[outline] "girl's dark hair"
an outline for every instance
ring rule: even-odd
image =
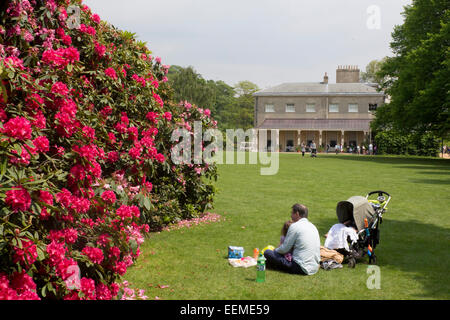
[[[294,222],[290,220],[285,222],[281,231],[281,234],[284,236],[286,236],[287,233],[290,225]]]

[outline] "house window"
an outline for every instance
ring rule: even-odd
[[[369,111],[376,111],[377,107],[377,104],[369,104]]]
[[[274,107],[274,105],[272,104],[266,104],[265,107],[265,112],[275,112]]]
[[[306,107],[306,112],[312,112],[310,113],[316,112],[315,109],[315,104],[307,104]]]
[[[293,104],[286,104],[286,112],[295,112],[295,105]]]
[[[335,113],[339,112],[339,105],[337,104],[330,104],[329,107],[329,112],[331,113]]]
[[[348,112],[358,112],[358,104],[349,104],[348,107]]]

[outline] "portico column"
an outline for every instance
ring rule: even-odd
[[[319,146],[323,145],[322,144],[322,130],[319,130]]]
[[[280,138],[279,133],[279,129],[276,129],[274,130],[276,135],[275,136],[275,141],[272,140],[272,151],[275,152],[279,152],[279,142]]]
[[[268,150],[267,149],[267,144],[269,139],[270,131],[271,130],[263,129],[258,129],[257,132],[257,151],[270,151]],[[260,134],[263,132],[265,134]]]
[[[297,146],[300,146],[301,144],[301,130],[297,130]]]
[[[341,130],[341,144],[342,148],[344,144],[344,132],[345,131]]]

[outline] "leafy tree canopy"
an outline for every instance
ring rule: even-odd
[[[420,132],[431,131],[442,138],[450,132],[449,104],[450,52],[449,46],[450,42],[450,14],[449,10],[450,2],[446,0],[414,0],[412,5],[406,6],[403,14],[405,18],[403,25],[396,26],[392,34],[393,40],[390,45],[395,55],[386,59],[377,75],[378,78],[383,79],[381,86],[390,97],[391,101],[377,110],[377,118],[373,125],[375,129],[395,128],[403,132],[413,131]]]

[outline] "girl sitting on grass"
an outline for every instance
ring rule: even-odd
[[[283,243],[284,241],[288,231],[289,227],[293,222],[292,220],[288,220],[290,221],[286,221],[283,226],[281,231],[280,244],[277,246],[280,247]],[[292,252],[289,252],[285,254],[285,258],[289,261],[292,261]]]

